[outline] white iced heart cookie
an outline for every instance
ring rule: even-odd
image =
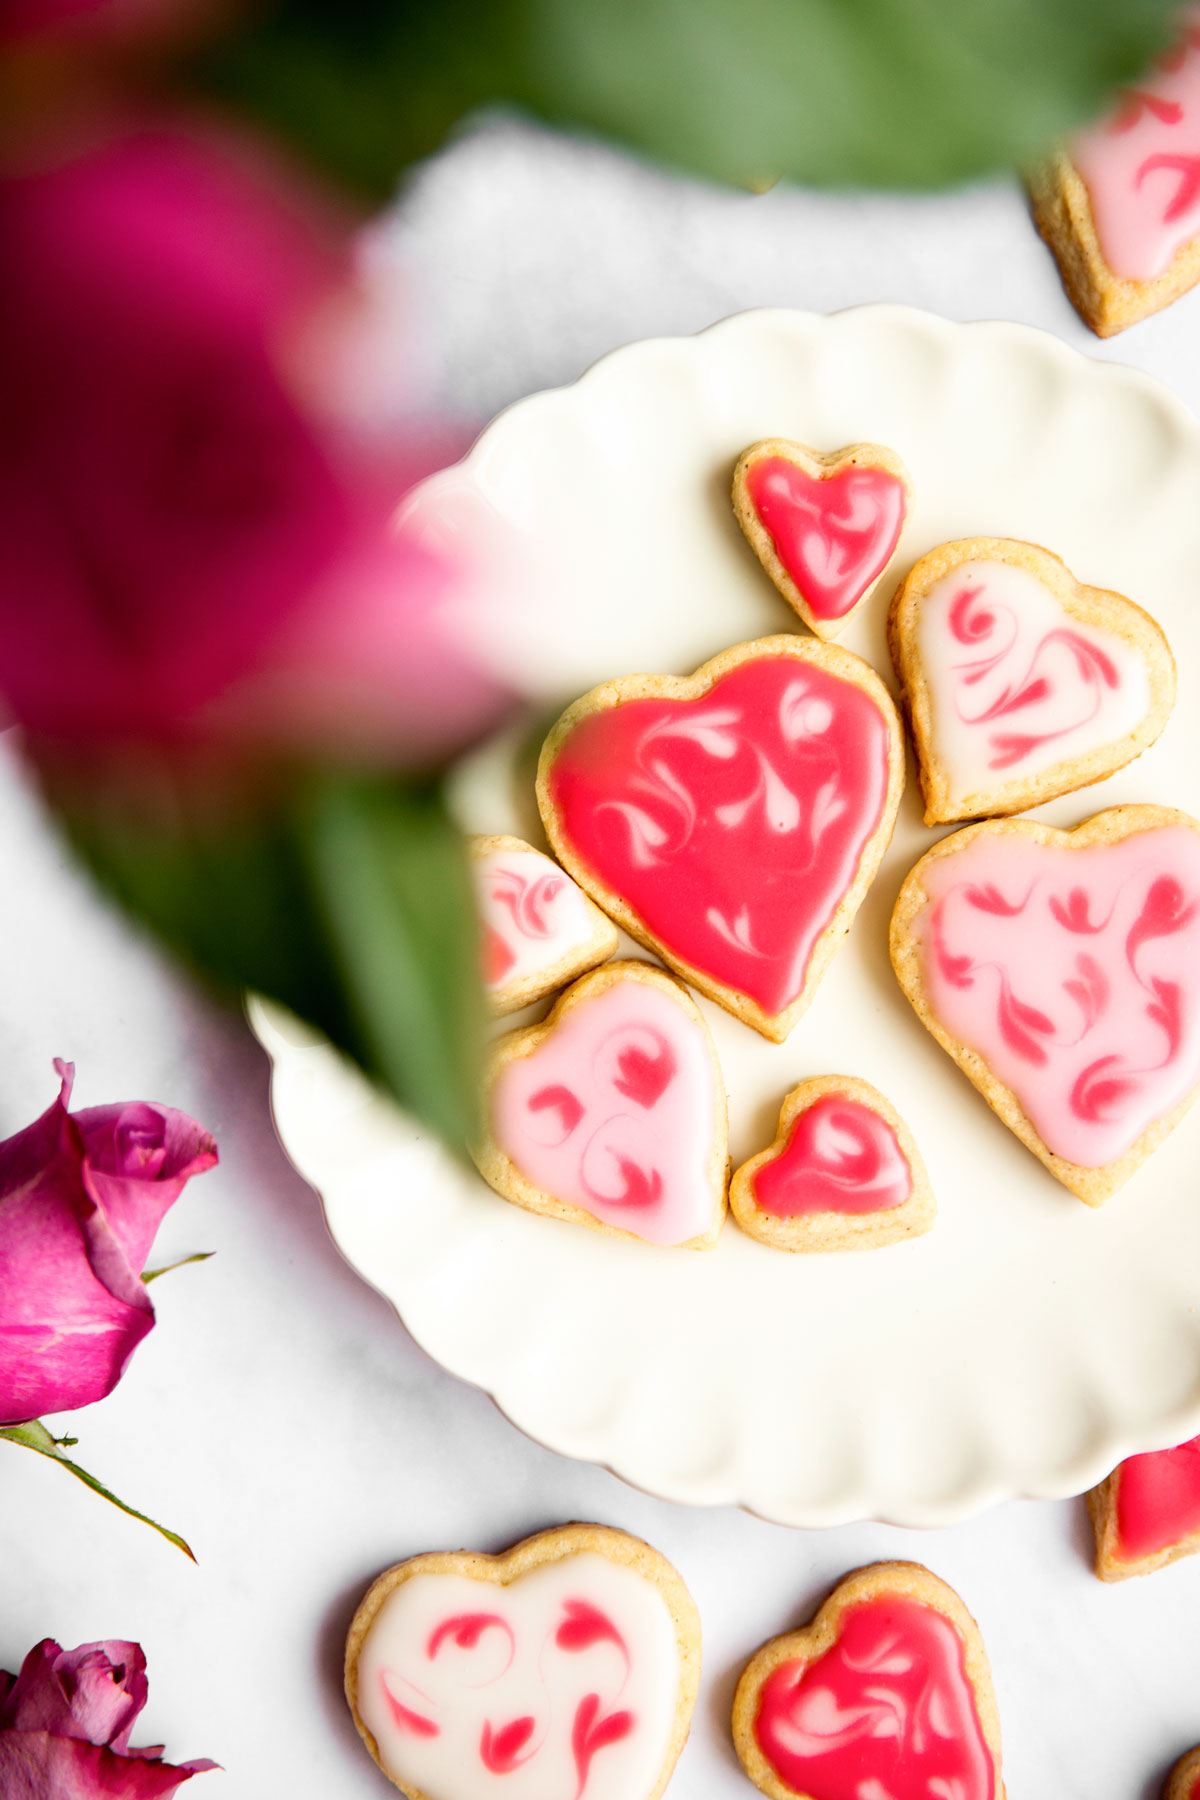
[[[360,1732],[377,1764],[413,1800],[659,1800],[686,1740],[700,1675],[700,1626],[694,1603],[676,1571],[656,1550],[623,1532],[597,1525],[571,1525],[540,1533],[500,1557],[466,1552],[426,1554],[395,1565],[375,1582],[356,1613],[347,1640],[345,1692]]]
[[[1059,558],[1036,545],[1008,539],[978,538],[943,544],[919,561],[896,592],[889,614],[889,642],[917,752],[927,824],[1016,813],[1110,775],[1142,753],[1161,733],[1175,700],[1175,665],[1163,631],[1149,615],[1122,595],[1080,585]]]
[[[709,1031],[685,988],[661,970],[639,961],[616,961],[583,977],[561,996],[544,1023],[510,1033],[494,1045],[486,1074],[486,1135],[475,1156],[482,1175],[500,1195],[531,1211],[659,1245],[710,1248],[718,1236],[726,1209],[727,1121],[725,1094]]]
[[[613,956],[620,942],[615,927],[559,865],[518,838],[500,835],[474,837],[470,843],[482,934],[483,980],[490,1009],[497,1017],[529,1005]]]

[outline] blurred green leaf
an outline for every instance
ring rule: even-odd
[[[208,981],[235,998],[249,988],[275,999],[315,1025],[396,1098],[460,1152],[475,1136],[483,1013],[473,892],[464,847],[437,787],[354,773],[328,772],[304,776],[234,816],[198,802],[185,786],[153,824],[126,803],[72,774],[43,770],[45,788],[76,849],[106,888]]]
[[[1167,40],[1175,0],[442,0],[437,6],[405,0],[275,0],[208,58],[201,79],[225,99],[256,114],[337,173],[376,196],[388,193],[405,163],[436,148],[463,114],[484,103],[509,101],[553,121],[611,135],[662,160],[719,179],[752,186],[779,177],[823,185],[936,186],[1018,166],[1038,157],[1061,133],[1095,115],[1114,88],[1134,78]]]
[[[9,1441],[55,1461],[77,1479],[119,1510],[136,1520],[145,1523],[180,1550],[192,1561],[196,1560],[191,1548],[183,1538],[119,1499],[86,1471],[63,1454],[63,1448],[75,1445],[79,1441],[71,1437],[56,1440],[40,1420],[32,1420],[21,1424],[0,1428],[0,1439]]]

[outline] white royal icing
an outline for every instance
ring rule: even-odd
[[[484,938],[485,985],[493,994],[551,967],[590,942],[596,930],[596,916],[583,892],[563,869],[537,850],[495,850],[477,859],[474,870]]]
[[[644,1800],[654,1789],[670,1748],[680,1694],[680,1662],[675,1623],[659,1589],[633,1569],[593,1552],[582,1552],[541,1567],[505,1587],[451,1573],[417,1573],[395,1589],[380,1609],[361,1648],[357,1666],[358,1708],[389,1774],[432,1800]]]

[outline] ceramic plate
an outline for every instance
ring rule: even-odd
[[[854,1072],[883,1089],[912,1127],[939,1198],[938,1224],[926,1238],[874,1252],[804,1257],[769,1251],[729,1226],[712,1254],[653,1250],[520,1212],[462,1171],[296,1023],[257,1005],[255,1025],[275,1061],[274,1106],[283,1144],[323,1197],[332,1233],[351,1263],[393,1302],[416,1339],[444,1366],[488,1391],[518,1426],[557,1451],[602,1463],[664,1498],[740,1504],[779,1522],[818,1526],[872,1516],[912,1524],[946,1524],[1006,1495],[1062,1496],[1086,1488],[1126,1452],[1173,1443],[1200,1430],[1200,1108],[1108,1206],[1094,1212],[1067,1194],[1012,1137],[918,1023],[891,975],[887,923],[900,880],[930,843],[911,769],[893,844],[845,945],[787,1045],[775,1047],[703,1000],[729,1087],[734,1162],[769,1142],[782,1094],[803,1075]],[[407,510],[429,541],[475,548],[495,577],[491,606],[471,627],[546,717],[600,679],[635,670],[686,672],[725,645],[800,626],[761,573],[733,521],[727,493],[734,458],[753,439],[780,434],[829,449],[861,437],[896,447],[914,475],[916,508],[881,588],[842,639],[892,682],[883,633],[888,594],[912,562],[940,540],[984,533],[1034,539],[1061,554],[1082,581],[1124,591],[1163,622],[1180,663],[1179,703],[1160,744],[1111,780],[1040,810],[1062,826],[1118,801],[1162,801],[1200,814],[1200,427],[1166,389],[1130,370],[1085,359],[1046,334],[1006,324],[957,325],[909,310],[871,307],[826,318],[773,310],[736,317],[692,339],[642,342],[609,356],[572,387],[531,397],[496,419],[466,460],[418,489]],[[469,828],[538,837],[525,723],[464,771],[456,801]]]

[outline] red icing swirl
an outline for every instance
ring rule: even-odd
[[[565,841],[603,884],[626,900],[652,935],[679,959],[777,1015],[802,992],[813,947],[854,881],[864,849],[879,824],[888,790],[889,724],[876,700],[854,683],[792,656],[766,654],[733,667],[697,699],[636,699],[583,715],[563,742],[549,771],[549,791]]]
[[[1118,1552],[1123,1561],[1136,1561],[1170,1547],[1200,1531],[1200,1436],[1172,1449],[1132,1456],[1120,1464],[1116,1483],[1116,1519]]]
[[[838,1637],[829,1650],[810,1664],[798,1659],[780,1664],[763,1685],[754,1729],[758,1746],[781,1781],[798,1794],[832,1800],[995,1800],[995,1772],[966,1667],[963,1641],[951,1620],[938,1610],[909,1598],[890,1594],[849,1607],[842,1615]]]
[[[759,1208],[781,1219],[823,1212],[863,1214],[892,1209],[908,1199],[912,1191],[912,1174],[891,1124],[872,1109],[842,1094],[827,1094],[796,1117],[782,1153],[759,1166],[752,1179],[754,1198]]]

